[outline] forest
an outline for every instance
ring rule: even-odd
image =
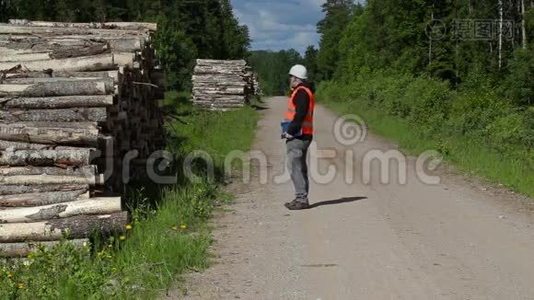
[[[166,72],[168,89],[186,90],[191,87],[190,77],[195,58],[233,59],[242,58],[247,54],[250,41],[247,27],[239,24],[233,13],[230,0],[213,0],[191,1],[169,0],[0,0],[0,22],[5,22],[11,18],[50,21],[75,22],[136,21],[158,22],[158,34],[156,42],[159,57]]]
[[[431,145],[454,161],[463,162],[469,170],[488,169],[482,173],[495,180],[524,191],[533,192],[527,183],[534,165],[534,25],[534,1],[528,0],[457,0],[433,1],[369,0],[363,5],[350,0],[328,0],[322,5],[324,17],[317,25],[317,31],[320,35],[319,50],[311,46],[302,55],[294,50],[275,52],[254,52],[251,57],[263,83],[265,92],[280,95],[287,92],[287,70],[278,66],[278,61],[301,62],[310,69],[311,77],[318,85],[318,100],[345,113],[358,113],[366,116],[376,116],[376,127],[386,127],[386,119],[394,119],[397,124],[405,124],[415,148],[420,148],[424,140],[431,140]],[[471,154],[465,154],[468,145],[476,145]],[[480,149],[492,154],[483,159]],[[397,137],[409,135],[404,133],[391,133]]]

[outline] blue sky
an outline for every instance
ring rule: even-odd
[[[319,37],[316,31],[316,23],[323,18],[320,5],[326,1],[322,0],[232,0],[234,11],[240,22],[248,26],[252,40],[252,50],[277,50],[293,48],[303,53],[308,45],[318,45]]]

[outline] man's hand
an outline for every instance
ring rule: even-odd
[[[282,137],[287,139],[291,139],[294,137],[286,132],[285,131],[282,135]]]

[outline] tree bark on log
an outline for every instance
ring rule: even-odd
[[[204,59],[197,59],[196,61],[196,65],[201,66],[206,65],[204,66],[219,65],[238,65],[244,67],[246,67],[246,61],[244,60],[224,60]]]
[[[49,166],[53,165],[70,166],[79,166],[88,165],[93,157],[93,152],[89,149],[81,149],[79,150],[12,150],[0,151],[0,165],[9,166]]]
[[[113,95],[98,95],[96,96],[88,95],[86,96],[63,96],[41,97],[32,97],[10,98],[0,98],[0,107],[8,108],[31,109],[59,109],[81,107],[104,107],[113,105],[114,99]]]
[[[47,175],[70,176],[75,176],[82,177],[92,175],[94,175],[96,171],[95,166],[89,165],[91,166],[85,166],[78,168],[70,167],[72,168],[46,167],[35,167],[31,166],[17,167],[12,167],[0,166],[0,176],[3,177],[13,176],[28,175]]]
[[[113,79],[113,83],[118,83],[120,78],[119,77],[119,71],[107,71],[85,72],[70,72],[54,71],[50,69],[40,72],[29,72],[7,73],[4,78],[3,82],[8,83],[16,83],[23,82],[22,79],[33,78],[42,78],[46,79],[53,78],[68,78],[85,79],[89,78],[92,79],[109,78]]]
[[[46,27],[81,28],[104,29],[115,29],[138,30],[144,30],[157,31],[157,23],[135,22],[120,22],[90,23],[75,23],[55,22],[35,21],[31,21],[23,19],[10,19],[8,23],[12,25],[23,26]]]
[[[63,168],[49,167],[38,167],[27,166],[23,167],[0,167],[0,185],[56,185],[60,184],[71,185],[88,185],[92,186],[103,183],[100,175],[96,175],[96,171],[94,166],[85,166],[77,169],[71,168],[61,169]]]
[[[13,123],[16,122],[88,122],[104,122],[107,118],[107,113],[106,108],[71,108],[69,109],[51,109],[29,110],[20,110],[0,111],[0,121]]]
[[[89,199],[88,186],[81,189],[62,191],[34,193],[30,193],[7,195],[0,195],[0,207],[2,208],[29,207],[42,206],[60,203]],[[78,188],[78,186],[74,186],[74,188]]]
[[[71,58],[62,59],[42,60],[18,63],[8,62],[0,62],[0,70],[9,70],[21,64],[22,69],[30,71],[39,71],[51,69],[57,71],[85,72],[86,71],[101,71],[115,69],[117,66],[113,54],[103,54],[94,56]],[[119,58],[123,58],[120,55]],[[121,60],[117,60],[119,63]]]
[[[42,82],[31,84],[0,84],[0,97],[35,97],[58,96],[85,95],[107,95],[114,92],[114,87],[113,80],[109,79],[85,80],[63,80],[53,79],[48,82]]]
[[[118,66],[127,67],[125,66],[131,67],[135,67],[135,54],[131,53],[115,52],[113,54],[113,63]]]
[[[193,98],[195,102],[215,102],[213,101],[220,102],[230,102],[228,103],[237,102],[244,102],[245,98],[244,96],[234,95],[226,95],[214,94],[212,95],[195,95]]]
[[[80,57],[97,55],[106,53],[110,53],[111,51],[107,45],[101,46],[103,45],[91,45],[93,46],[75,47],[55,47],[50,54],[50,58],[55,59],[62,59]]]
[[[125,36],[120,38],[112,36],[105,37],[85,36],[70,36],[43,38],[36,38],[29,36],[24,36],[18,39],[2,40],[2,36],[0,34],[0,47],[8,48],[12,50],[22,50],[27,53],[30,52],[52,52],[57,51],[59,45],[64,48],[86,47],[92,43],[96,43],[108,45],[108,50],[114,52],[126,52],[133,53],[143,48],[147,42],[148,37],[138,36]],[[6,49],[7,54],[21,52],[9,52]]]
[[[0,196],[4,196],[22,194],[29,194],[36,193],[38,194],[52,192],[67,192],[80,190],[89,191],[89,185],[70,185],[66,184],[46,185],[10,185],[0,184]]]
[[[50,36],[48,35],[56,36],[79,35],[86,35],[98,37],[103,36],[108,36],[117,38],[119,36],[140,36],[148,33],[144,33],[137,30],[111,29],[103,29],[81,28],[69,28],[47,27],[35,27],[3,25],[0,24],[0,34],[5,35],[27,35]]]
[[[17,223],[11,224],[0,224],[0,242],[5,243],[31,241],[48,241],[59,240],[66,236],[73,239],[84,238],[90,236],[94,231],[106,235],[116,232],[123,232],[128,221],[128,215],[126,211],[118,213],[103,215],[84,215],[61,219],[56,219],[32,223],[27,223],[23,226]]]
[[[49,53],[22,53],[18,54],[12,53],[4,53],[0,52],[0,62],[5,63],[9,62],[11,63],[15,62],[31,61],[46,60],[51,58]]]
[[[204,82],[208,84],[210,83],[217,84],[217,83],[221,84],[232,84],[239,85],[246,84],[246,80],[243,76],[232,74],[223,74],[215,73],[205,74],[201,74],[195,73],[192,78],[194,82],[198,82],[200,83]]]
[[[8,258],[20,258],[27,257],[31,253],[41,248],[49,249],[54,247],[62,243],[66,243],[71,245],[76,248],[80,248],[90,244],[89,239],[73,239],[75,240],[55,241],[27,242],[21,243],[0,243],[0,256]]]
[[[193,89],[193,93],[197,95],[244,95],[245,91],[244,87],[242,88],[235,89],[229,88],[230,89],[217,88],[207,89],[209,88],[197,89],[198,88]]]
[[[33,143],[17,142],[0,140],[0,150],[10,150],[14,151],[15,150],[84,150],[97,151],[97,149],[95,148],[80,147],[62,146],[47,144],[37,144]]]
[[[8,141],[15,141],[33,143],[51,144],[58,145],[84,145],[97,146],[99,135],[99,131],[95,124],[90,123],[86,124],[82,123],[70,123],[56,124],[52,123],[48,124],[32,123],[14,123],[12,124],[0,124],[0,139]]]
[[[15,208],[0,210],[0,223],[29,223],[39,221],[71,217],[79,215],[99,215],[115,213],[121,211],[121,197],[107,197],[105,198],[94,198],[48,205],[43,206],[19,208]]]
[[[52,59],[58,59],[74,57],[88,56],[102,54],[111,52],[110,46],[104,41],[97,42],[88,40],[70,40],[64,43],[55,43],[48,40],[39,39],[37,40],[31,38],[26,40],[10,41],[0,41],[0,53],[2,56],[0,59],[5,62],[41,60]]]

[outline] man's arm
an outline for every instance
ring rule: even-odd
[[[287,131],[291,136],[295,136],[299,134],[301,130],[304,121],[308,113],[309,105],[309,95],[302,89],[297,92],[296,98],[295,96],[294,102],[296,109],[296,113],[294,118],[290,124]]]

